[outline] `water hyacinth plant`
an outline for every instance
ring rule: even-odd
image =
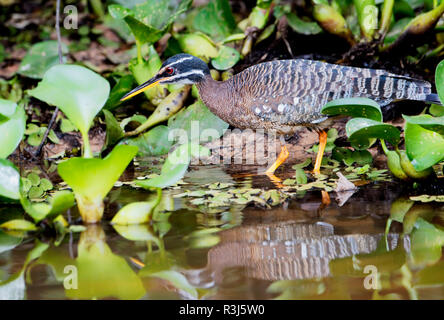
[[[424,114],[416,116],[403,116],[406,122],[404,133],[406,150],[400,150],[398,146],[401,140],[400,136],[401,132],[393,125],[382,122],[382,113],[377,103],[365,98],[336,99],[325,105],[322,110],[323,114],[334,115],[341,114],[354,117],[346,123],[346,132],[350,143],[356,150],[366,150],[375,143],[376,139],[380,139],[383,150],[387,157],[387,165],[393,175],[402,180],[415,179],[425,179],[434,173],[432,166],[444,160],[444,117],[435,117],[429,114]],[[440,61],[436,69],[436,86],[441,102],[444,97],[444,61]],[[387,149],[386,141],[393,146],[394,150]],[[436,105],[434,109],[444,108]]]
[[[108,98],[110,89],[108,82],[99,75],[84,67],[71,65],[57,65],[48,70],[36,88],[31,91],[31,95],[50,104],[58,106],[79,130],[83,138],[83,158],[72,158],[58,165],[58,171],[61,177],[73,189],[82,219],[86,223],[95,223],[101,220],[104,208],[103,200],[120,176],[137,153],[137,147],[121,145],[114,148],[105,159],[93,159],[88,136],[88,132],[96,115],[102,108]]]
[[[109,96],[110,88],[109,83],[104,78],[92,71],[84,67],[73,65],[56,65],[48,70],[45,74],[42,80],[35,89],[30,90],[30,95],[51,105],[58,106],[73,124],[78,128],[82,135],[83,141],[83,156],[87,158],[91,158],[92,154],[89,141],[88,132],[93,122],[94,118],[104,105]]]
[[[15,102],[8,100],[0,99],[0,146],[1,144],[0,153],[0,158],[5,158],[9,156],[17,147],[22,139],[25,131],[25,114],[23,106],[18,106]]]
[[[20,201],[24,210],[37,222],[47,218],[52,218],[74,205],[74,199],[72,193],[68,191],[60,191],[55,193],[51,196],[45,202],[33,203],[28,199],[27,194],[23,192],[23,184],[18,170],[12,162],[6,159],[17,147],[23,137],[25,130],[25,115],[24,108],[9,100],[0,99],[0,144],[2,147],[0,149],[0,201],[4,201],[8,202],[15,201]],[[2,224],[2,228],[6,229],[35,230],[36,228],[33,223],[22,219],[15,219]]]
[[[137,153],[137,147],[133,146],[120,145],[115,147],[111,153],[103,159],[73,158],[59,164],[58,171],[63,180],[73,189],[81,216],[84,222],[89,223],[95,223],[100,221],[103,214],[104,207],[103,200],[118,179]]]

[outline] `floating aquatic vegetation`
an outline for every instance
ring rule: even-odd
[[[208,156],[210,153],[209,149],[194,143],[186,143],[181,145],[170,154],[162,167],[160,175],[151,179],[145,180],[138,180],[134,183],[144,188],[163,188],[171,186],[177,183],[185,174],[191,161],[191,157],[197,157]]]
[[[444,202],[444,195],[420,195],[418,196],[411,196],[409,199],[413,201],[418,201],[427,203],[428,202]]]
[[[254,204],[266,207],[275,206],[285,201],[290,196],[283,191],[274,189],[266,190],[255,188],[233,188],[228,184],[210,184],[208,185],[204,185],[205,189],[185,192],[172,196],[178,198],[184,197],[191,198],[196,198],[191,200],[190,199],[190,204],[199,206],[202,205],[212,208],[223,207],[233,205],[241,205]],[[223,190],[229,187],[231,187],[227,190]]]

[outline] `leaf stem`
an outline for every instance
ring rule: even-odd
[[[392,16],[393,12],[394,0],[384,0],[381,16],[380,30],[379,31],[381,38],[381,42],[383,41],[388,30],[389,29]]]
[[[138,64],[143,64],[143,61],[141,49],[141,45],[140,41],[136,39],[136,43],[137,51],[137,56]]]
[[[385,154],[386,155],[388,155],[389,151],[386,145],[384,140],[382,139],[380,139],[381,144],[383,151]]]
[[[103,19],[105,15],[104,9],[102,3],[102,1],[98,0],[90,0],[90,3],[93,10],[96,15],[101,19]]]
[[[81,132],[83,140],[83,158],[93,158],[91,150],[90,145],[89,139],[88,132],[84,133],[85,132]]]

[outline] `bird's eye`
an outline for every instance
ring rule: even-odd
[[[165,69],[165,73],[169,75],[172,75],[174,73],[174,69],[172,67],[168,67]]]

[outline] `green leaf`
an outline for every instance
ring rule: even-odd
[[[286,15],[289,26],[296,32],[301,34],[308,35],[313,35],[318,34],[322,32],[322,28],[315,22],[308,22],[301,19],[295,14],[293,13],[287,13]]]
[[[218,56],[213,59],[212,58],[212,63],[213,67],[219,70],[225,70],[229,69],[235,65],[239,60],[240,59],[240,55],[238,51],[233,48],[226,46],[221,46],[219,50]]]
[[[106,129],[106,137],[104,149],[109,146],[111,146],[117,143],[120,139],[124,137],[124,132],[120,126],[118,122],[110,111],[109,111],[105,109],[101,111],[103,111],[105,117]]]
[[[182,50],[185,52],[200,58],[207,62],[208,62],[209,58],[214,58],[218,56],[218,51],[214,43],[207,37],[203,34],[199,33],[194,33],[190,34],[180,34],[175,36]]]
[[[118,211],[110,223],[114,224],[123,225],[127,225],[147,223],[151,219],[151,215],[155,207],[159,204],[162,194],[161,190],[158,188],[157,197],[149,201],[139,202],[135,202],[128,204]]]
[[[189,141],[203,143],[216,139],[223,135],[223,134],[229,125],[211,112],[203,103],[200,99],[185,109],[183,109],[168,120],[168,126],[170,130],[178,129],[185,130]]]
[[[157,156],[162,155],[168,153],[172,146],[173,142],[171,139],[168,139],[169,131],[169,127],[162,125],[160,125],[155,127],[147,132],[135,138],[131,138],[123,140],[121,144],[133,145],[138,147],[138,156]]]
[[[439,117],[444,116],[444,106],[439,105],[435,104],[432,104],[429,109],[430,114],[436,117]]]
[[[307,176],[302,168],[297,168],[295,173],[295,177],[298,184],[306,184],[307,182]]]
[[[425,114],[423,115],[413,116],[409,116],[403,115],[403,118],[409,123],[421,126],[425,129],[432,131],[434,131],[442,135],[444,135],[444,116],[440,117],[433,117],[429,115]]]
[[[433,131],[428,130],[418,125],[407,122],[405,128],[405,142],[407,155],[416,170],[421,171],[426,169],[441,161],[444,157],[444,138],[439,134]]]
[[[49,140],[56,144],[60,144],[60,140],[55,133],[54,130],[51,129],[49,132],[48,136]]]
[[[406,17],[400,19],[395,22],[387,34],[384,40],[384,44],[388,45],[389,44],[393,43],[400,35],[409,23],[411,22],[412,18],[410,17]]]
[[[194,143],[187,143],[180,146],[169,155],[161,169],[161,174],[157,177],[148,180],[136,181],[136,184],[144,188],[164,188],[175,184],[184,176],[186,172],[192,157],[197,157],[206,156],[210,153],[209,149]]]
[[[40,186],[42,187],[44,191],[48,191],[52,189],[53,189],[53,185],[50,180],[49,180],[45,178],[42,178],[40,182]]]
[[[11,220],[4,223],[0,225],[0,228],[10,230],[30,231],[34,231],[38,229],[37,228],[33,223],[26,220],[20,219],[14,219],[16,220]]]
[[[133,146],[117,145],[108,156],[103,159],[72,158],[59,164],[58,169],[59,174],[66,183],[73,189],[82,218],[86,221],[99,221],[103,213],[103,199],[108,193],[137,153],[137,147]],[[91,183],[92,181],[97,183]]]
[[[6,57],[6,54],[4,46],[1,43],[0,46],[0,63],[2,63]]]
[[[126,75],[122,77],[121,77],[112,89],[110,93],[109,97],[104,107],[106,109],[111,111],[117,108],[122,103],[120,100],[123,96],[133,88],[134,82],[134,77],[131,75]]]
[[[34,203],[30,201],[24,196],[20,199],[23,207],[28,214],[33,218],[36,223],[46,218],[51,218],[63,213],[74,205],[74,196],[72,192],[68,190],[62,190],[56,192],[49,197],[45,202],[40,202]]]
[[[130,15],[134,15],[134,12],[130,9],[126,8],[121,5],[117,4],[113,4],[108,7],[109,12],[112,17],[116,19],[123,19],[128,16]]]
[[[221,41],[222,45],[223,44],[234,41],[242,40],[246,37],[244,33],[235,33],[230,35]]]
[[[255,6],[248,17],[248,26],[259,29],[263,29],[267,23],[268,21],[269,16],[269,12],[268,8],[262,8],[258,6]]]
[[[304,162],[293,165],[292,168],[293,169],[297,170],[298,168],[302,169],[306,167],[312,163],[312,159],[310,158],[308,158],[304,160]]]
[[[437,92],[442,103],[444,100],[444,60],[442,60],[438,65],[436,68],[435,75],[435,80]]]
[[[77,131],[77,129],[72,123],[69,119],[65,118],[62,118],[61,120],[60,129],[62,133],[73,132],[73,131]]]
[[[34,44],[23,59],[18,69],[18,73],[24,76],[36,79],[40,79],[44,76],[45,72],[53,66],[59,64],[58,49],[58,45],[57,41],[50,40],[52,41],[46,41]],[[62,42],[62,53],[67,55],[68,51],[67,46]]]
[[[400,131],[395,127],[391,125],[382,123],[381,122],[365,118],[353,118],[347,122],[346,127],[346,132],[350,142],[354,148],[359,149],[367,149],[372,143],[371,139],[376,138],[383,139],[390,142],[391,144],[395,146],[399,143],[400,137]]]
[[[108,98],[110,87],[108,81],[96,73],[86,68],[75,65],[57,65],[48,70],[45,74],[42,80],[35,89],[29,91],[30,95],[49,104],[57,106],[63,111],[68,118],[81,132],[85,142],[90,127],[96,114],[100,111]],[[91,156],[89,150],[85,152],[86,156]]]
[[[0,159],[0,196],[5,197],[11,199],[20,199],[20,192],[19,188],[20,184],[20,175],[17,169],[11,161],[4,159]]]
[[[139,124],[143,124],[147,119],[145,116],[137,114],[130,116],[124,119],[120,122],[120,126],[122,130],[124,130],[127,124],[131,122],[138,122]]]
[[[0,122],[0,158],[5,158],[9,156],[16,149],[23,137],[25,130],[25,124],[26,118],[23,106],[18,106],[15,110],[14,114],[10,116],[8,120]]]
[[[346,115],[354,117],[359,117],[371,119],[377,121],[382,121],[382,113],[379,105],[374,101],[370,99],[366,98],[345,98],[343,99],[337,99],[329,102],[322,107],[321,113],[328,115]]]
[[[22,192],[27,193],[32,186],[32,184],[30,180],[26,178],[22,177],[21,178],[21,184],[20,189],[21,187]]]
[[[367,165],[372,164],[373,160],[372,156],[370,152],[366,150],[355,150],[354,152],[353,150],[352,157],[353,161],[357,163],[359,165]]]
[[[271,24],[263,30],[257,39],[255,44],[257,45],[259,43],[266,39],[270,36],[272,35],[276,28],[276,26],[275,24]]]
[[[409,2],[404,0],[396,0],[396,5],[393,6],[394,11],[393,9],[395,15],[398,16],[408,16],[415,17],[415,13]]]
[[[42,187],[36,186],[32,186],[29,191],[28,194],[29,198],[32,199],[37,199],[41,198],[44,192]]]
[[[127,9],[120,5],[109,5],[109,11],[112,16],[117,19],[124,19],[133,33],[135,37],[141,44],[146,43],[153,43],[160,39],[179,15],[185,12],[190,6],[193,0],[183,0],[176,6],[171,6],[172,2],[169,0],[150,0],[135,6],[131,9]]]
[[[1,99],[0,100],[0,123],[7,120],[12,116],[13,116],[16,111],[17,105],[15,102],[9,100]]]
[[[39,126],[33,123],[29,123],[27,126],[27,128],[25,132],[26,135],[31,135],[36,133],[40,133],[41,129]]]
[[[208,5],[202,8],[197,14],[194,19],[193,26],[195,29],[205,33],[209,35],[217,41],[221,40],[231,35],[236,26],[236,24],[233,16],[231,10],[228,0],[211,0]]]
[[[38,186],[40,183],[40,178],[38,174],[34,172],[31,172],[27,177],[30,181],[32,186]]]
[[[27,140],[28,144],[35,147],[39,145],[43,138],[44,133],[44,128],[40,128],[43,129],[43,130],[39,130],[39,132],[37,133],[30,134]]]

